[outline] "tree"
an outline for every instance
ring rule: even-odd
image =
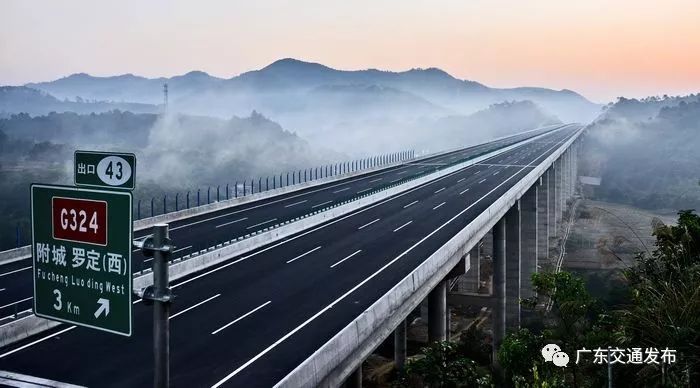
[[[637,379],[653,379],[670,384],[696,386],[700,381],[700,217],[690,210],[679,211],[678,225],[658,225],[654,233],[657,239],[656,248],[651,254],[638,254],[636,265],[624,273],[629,282],[631,302],[621,312],[622,321],[617,334],[621,341],[629,346],[675,349],[678,353],[678,364],[665,370],[663,376],[660,366],[648,365],[637,375]]]
[[[436,342],[422,349],[422,354],[416,359],[410,361],[395,383],[396,387],[422,387],[426,386],[447,388],[466,387],[491,387],[491,376],[485,369],[480,367],[473,361],[465,357],[456,343],[447,342]]]

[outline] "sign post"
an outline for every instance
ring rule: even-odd
[[[31,188],[32,245],[33,261],[34,312],[37,316],[123,335],[130,336],[132,331],[132,273],[131,269],[132,237],[132,196],[130,192],[120,192],[92,189],[34,184]]]

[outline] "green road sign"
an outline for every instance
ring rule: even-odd
[[[38,316],[127,336],[131,335],[132,317],[132,273],[131,269],[132,237],[132,196],[130,192],[120,192],[60,186],[33,184],[31,191],[32,243],[34,298],[34,313]]]
[[[136,159],[134,154],[128,153],[117,153],[86,151],[75,151],[74,158],[74,181],[76,186],[83,186],[133,190],[135,186],[135,175]]]

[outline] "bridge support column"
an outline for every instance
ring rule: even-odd
[[[447,306],[446,302],[447,294],[447,281],[442,279],[428,295],[428,340],[430,343],[438,341],[445,341],[447,338],[446,330]]]
[[[538,189],[538,216],[537,220],[538,224],[538,238],[537,256],[538,262],[546,260],[548,256],[549,228],[550,213],[549,208],[549,193],[550,195],[549,184],[550,170],[547,170],[541,178],[541,184]]]
[[[462,289],[458,291],[474,292],[478,292],[480,285],[480,265],[481,245],[481,241],[472,248],[469,254],[469,260],[470,266],[468,271],[464,276],[464,284],[466,289]]]
[[[563,177],[562,187],[563,199],[562,212],[567,208],[567,204],[570,196],[570,158],[569,160],[570,153],[568,148],[561,157],[563,165],[562,173]]]
[[[349,376],[348,377],[345,384],[346,388],[362,388],[362,364],[360,364],[354,372]]]
[[[520,324],[520,305],[519,301],[520,297],[521,277],[521,204],[519,199],[506,214],[506,314],[506,324],[507,328],[517,328]]]
[[[520,298],[530,298],[534,295],[531,278],[533,274],[537,272],[538,260],[538,242],[539,244],[538,231],[539,226],[538,219],[539,190],[540,186],[538,181],[523,195],[521,202],[521,257]]]
[[[397,327],[394,332],[394,360],[396,369],[400,370],[404,368],[407,356],[407,325],[406,320],[403,320]]]
[[[555,216],[556,220],[555,225],[555,236],[558,236],[560,234],[559,227],[562,219],[563,203],[564,194],[563,193],[563,162],[561,156],[555,163],[555,187],[556,196],[555,203]]]
[[[503,340],[505,334],[506,326],[505,315],[506,317],[506,304],[505,300],[506,294],[506,222],[505,217],[497,222],[493,229],[493,292],[495,299],[495,307],[492,313],[493,336],[492,351],[492,361],[494,366],[498,367],[497,352]]]

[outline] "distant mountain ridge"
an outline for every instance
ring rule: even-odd
[[[51,112],[100,113],[115,110],[129,111],[135,113],[157,113],[159,108],[155,105],[138,103],[117,103],[101,101],[92,101],[80,99],[74,100],[60,100],[44,91],[22,86],[18,87],[10,86],[4,86],[0,88],[0,117],[18,113],[26,113],[32,115],[45,115]]]
[[[290,97],[298,98],[308,92],[322,86],[373,85],[391,88],[415,95],[432,104],[441,107],[438,111],[449,110],[456,114],[468,114],[485,108],[492,104],[506,101],[529,100],[539,105],[548,113],[556,115],[565,121],[582,121],[594,119],[601,106],[591,102],[579,94],[567,89],[558,91],[544,88],[523,87],[506,89],[491,88],[474,81],[457,79],[446,72],[437,68],[415,69],[399,72],[385,71],[375,69],[359,70],[337,70],[321,64],[286,58],[274,62],[258,70],[249,71],[228,79],[214,77],[204,72],[194,71],[175,77],[146,78],[129,74],[107,77],[96,77],[81,73],[48,82],[30,83],[25,86],[45,91],[61,99],[79,97],[107,101],[125,101],[152,104],[163,102],[162,85],[168,82],[171,101],[175,107],[191,113],[216,115],[227,117],[233,114],[246,114],[254,109],[275,115],[278,103]],[[208,99],[216,100],[212,105]]]

